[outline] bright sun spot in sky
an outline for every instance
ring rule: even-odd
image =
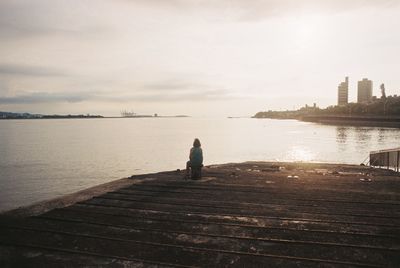
[[[302,17],[297,17],[292,20],[290,24],[293,34],[294,42],[299,48],[304,49],[311,47],[313,47],[321,40],[322,36],[323,20],[321,18],[314,16],[300,16]]]

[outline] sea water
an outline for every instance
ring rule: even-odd
[[[205,165],[256,160],[267,161],[304,161],[360,164],[367,158],[369,151],[398,147],[400,139],[400,129],[373,127],[355,127],[324,125],[293,120],[282,120],[239,118],[235,119],[221,118],[106,118],[102,119],[59,119],[37,120],[0,120],[0,211],[6,210],[57,197],[103,183],[136,174],[180,169],[184,168],[194,138],[199,138],[202,143]]]

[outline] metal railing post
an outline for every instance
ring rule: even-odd
[[[387,152],[387,169],[389,169],[390,161],[390,152]]]

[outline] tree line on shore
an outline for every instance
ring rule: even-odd
[[[69,118],[101,118],[104,116],[98,115],[92,115],[88,114],[84,115],[85,114],[71,115],[72,114],[64,115],[46,115],[38,114],[22,113],[4,112],[0,111],[0,119],[48,119]]]
[[[394,96],[382,96],[381,98],[377,98],[365,103],[350,103],[346,105],[340,105],[330,106],[324,109],[322,109],[316,106],[309,106],[307,105],[297,110],[275,111],[270,110],[256,113],[253,117],[256,118],[265,118],[288,119],[297,119],[306,116],[359,116],[374,117],[372,116],[381,117],[400,117],[400,96]]]

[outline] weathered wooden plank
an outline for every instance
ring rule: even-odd
[[[95,211],[108,210],[122,212],[127,211],[132,215],[140,213],[140,215],[144,214],[149,216],[154,215],[166,217],[172,216],[181,218],[183,217],[196,220],[218,222],[227,222],[233,224],[251,225],[260,227],[265,226],[271,227],[284,226],[287,228],[302,230],[312,230],[353,233],[374,234],[378,234],[383,236],[400,237],[400,229],[392,226],[384,226],[365,224],[349,224],[348,222],[330,221],[326,221],[311,219],[268,217],[231,215],[210,213],[203,213],[173,210],[159,207],[147,209],[142,207],[137,208],[117,206],[102,204],[78,203],[72,207],[88,207]]]
[[[154,200],[127,200],[98,197],[92,199],[84,202],[85,204],[100,205],[110,205],[118,207],[129,208],[163,209],[188,213],[200,213],[221,215],[243,217],[272,218],[295,220],[307,220],[324,222],[369,225],[392,227],[396,229],[400,226],[400,219],[394,218],[378,218],[359,215],[339,215],[323,214],[292,211],[286,211],[256,210],[249,207],[246,209],[219,208],[221,207],[196,205],[176,202],[158,202]]]
[[[207,191],[187,190],[179,188],[180,187],[166,189],[143,187],[134,187],[136,188],[125,189],[125,188],[112,192],[129,195],[150,196],[181,197],[184,199],[187,198],[205,199],[212,201],[231,202],[233,201],[244,200],[248,202],[258,203],[279,204],[291,204],[299,206],[322,206],[339,208],[337,206],[356,208],[360,206],[365,207],[369,207],[373,209],[391,209],[396,211],[400,211],[400,203],[393,203],[392,201],[386,202],[378,202],[350,200],[328,199],[314,199],[308,198],[300,199],[298,195],[289,196],[282,193],[248,193],[232,192],[228,195],[221,195],[218,191],[214,191],[211,189]]]
[[[53,211],[37,218],[54,220],[79,222],[105,225],[146,229],[177,231],[188,233],[230,236],[263,239],[272,239],[297,240],[315,242],[358,245],[367,247],[390,248],[394,247],[399,240],[397,236],[388,236],[374,234],[347,232],[337,232],[330,230],[319,230],[301,229],[302,225],[297,228],[289,228],[286,224],[271,225],[263,226],[244,224],[235,224],[228,220],[224,221],[212,221],[205,219],[192,220],[175,216],[167,217],[161,214],[150,216],[136,211],[133,215],[131,212],[123,213],[117,213],[114,211],[97,211],[74,209],[66,209],[62,211]]]
[[[348,215],[366,217],[397,219],[400,219],[400,210],[391,208],[379,209],[365,205],[363,206],[360,205],[348,207],[342,205],[339,207],[331,205],[327,207],[322,205],[299,205],[295,203],[281,202],[283,203],[254,203],[247,199],[244,199],[243,202],[227,202],[223,200],[212,200],[209,198],[193,198],[182,196],[172,196],[166,197],[161,195],[153,196],[126,193],[117,191],[118,192],[111,192],[97,197],[104,198],[138,201],[142,200],[146,201],[148,200],[166,203],[176,203],[180,204],[208,206],[218,208],[243,208],[247,209],[249,208],[260,210],[268,210],[272,211],[277,210],[294,211],[304,213],[327,214],[334,216],[341,215]]]
[[[116,256],[109,254],[98,254],[91,252],[85,252],[63,248],[48,247],[35,245],[20,244],[12,246],[0,245],[0,266],[5,268],[12,267],[63,267],[67,268],[74,267],[112,267],[116,268],[137,267],[157,268],[160,267],[171,268],[175,267],[179,268],[183,268],[196,267],[194,266],[188,266],[176,265],[165,263],[160,263],[153,261],[148,261],[131,258]]]
[[[297,248],[292,245],[278,245],[274,243],[253,243],[247,252],[240,247],[240,241],[225,241],[228,239],[220,239],[214,242],[211,238],[206,239],[207,243],[204,247],[197,245],[203,241],[199,236],[194,237],[194,243],[182,243],[186,241],[190,241],[188,237],[180,238],[180,243],[176,237],[162,236],[162,244],[155,239],[160,237],[162,233],[155,235],[150,232],[145,233],[143,240],[138,240],[138,233],[134,233],[134,240],[126,236],[120,236],[115,233],[111,236],[92,234],[80,234],[68,231],[48,230],[33,227],[21,228],[16,226],[7,228],[6,233],[0,232],[1,244],[8,244],[15,245],[22,244],[42,246],[46,247],[65,248],[69,250],[99,254],[110,254],[114,256],[168,263],[179,265],[186,265],[190,263],[195,266],[225,266],[231,264],[240,259],[245,259],[247,264],[259,260],[254,263],[266,262],[272,259],[289,260],[305,262],[324,263],[338,265],[345,265],[379,267],[383,265],[390,265],[394,257],[386,252],[379,254],[372,254],[372,250],[344,250],[339,247],[335,251],[330,247],[326,249],[320,245],[307,251],[303,248]],[[316,250],[322,253],[318,258],[312,256]],[[264,251],[262,246],[267,247]],[[100,233],[106,231],[102,229]]]
[[[360,183],[355,186],[350,184],[345,188],[340,190],[326,189],[318,189],[317,187],[313,189],[307,188],[296,188],[297,185],[291,185],[290,189],[280,188],[270,189],[269,184],[265,184],[265,188],[260,186],[254,187],[230,186],[224,187],[217,184],[213,184],[205,186],[192,183],[188,185],[183,182],[163,184],[159,183],[149,183],[131,186],[122,189],[132,190],[139,189],[161,189],[185,191],[190,193],[192,191],[202,191],[223,192],[229,194],[243,193],[246,194],[256,194],[269,195],[278,194],[282,197],[286,196],[290,198],[305,200],[314,200],[327,201],[331,200],[337,202],[350,202],[377,203],[393,203],[399,206],[400,202],[400,194],[396,193],[381,193],[377,192],[371,195],[373,189],[364,190],[359,188]],[[356,186],[357,191],[353,191]]]

